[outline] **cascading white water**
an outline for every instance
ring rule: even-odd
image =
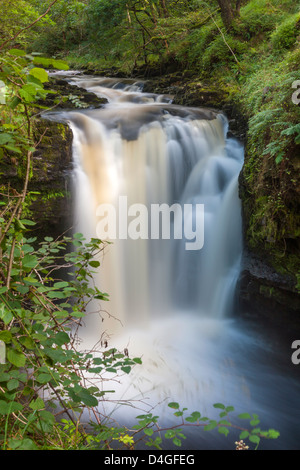
[[[299,442],[297,418],[299,383],[286,377],[276,362],[276,352],[257,331],[253,332],[234,320],[234,292],[240,269],[242,246],[241,209],[238,194],[238,177],[243,161],[243,148],[236,140],[227,138],[227,120],[222,114],[208,109],[191,109],[172,105],[170,96],[142,93],[143,83],[85,76],[66,73],[68,81],[108,99],[109,103],[101,109],[61,112],[55,117],[68,121],[73,131],[74,185],[74,226],[88,238],[96,236],[100,218],[96,208],[107,203],[115,208],[121,232],[106,249],[96,281],[101,290],[110,293],[110,302],[102,305],[95,301],[87,314],[80,332],[83,339],[83,348],[90,350],[106,332],[110,346],[128,350],[131,357],[140,356],[144,364],[136,366],[128,376],[121,377],[111,385],[116,393],[102,405],[106,415],[132,423],[140,412],[154,411],[165,424],[172,423],[173,417],[165,403],[177,401],[191,412],[195,410],[217,419],[218,414],[211,404],[219,402],[235,406],[236,412],[258,413],[262,420],[261,426],[278,428],[283,436],[287,447],[296,448]],[[173,231],[174,219],[170,227],[170,239],[151,238],[151,216],[147,229],[137,222],[144,221],[135,209],[145,207],[151,212],[152,205],[165,203],[169,209],[174,203],[182,209],[183,221],[190,229],[186,237],[176,238]],[[189,449],[233,447],[232,442],[218,435],[206,440],[202,433],[193,428],[188,443]],[[204,245],[200,241],[198,250],[187,250],[187,243],[196,243],[189,236],[197,226],[196,204],[204,204]],[[104,308],[109,314],[103,323],[97,312]],[[134,229],[130,238],[125,227]]]
[[[151,94],[145,95],[150,102],[145,105],[145,97],[136,84],[124,86],[123,91],[116,80],[75,77],[72,82],[109,99],[110,103],[103,109],[68,114],[74,136],[74,151],[76,166],[76,174],[81,177],[76,184],[77,203],[75,213],[78,220],[78,228],[88,235],[96,236],[97,219],[96,214],[97,207],[102,204],[113,204],[117,209],[120,196],[126,196],[128,207],[141,203],[149,208],[154,204],[180,204],[183,210],[186,205],[204,204],[205,245],[199,249],[186,250],[187,241],[184,237],[180,240],[172,239],[172,229],[168,240],[141,239],[113,240],[114,244],[110,249],[112,260],[105,259],[103,270],[103,286],[110,294],[114,310],[112,314],[118,318],[126,325],[148,321],[156,315],[160,318],[165,317],[178,308],[193,310],[197,316],[219,317],[229,313],[238,273],[241,250],[241,217],[238,197],[237,178],[242,165],[243,149],[235,140],[225,140],[227,129],[227,120],[222,114],[209,111],[183,108],[161,103],[164,99]],[[192,211],[185,221],[186,225],[195,223],[195,216]],[[109,269],[114,279],[107,283]]]
[[[108,334],[111,345],[126,346],[132,354],[144,356],[142,370],[131,376],[131,382],[122,389],[122,397],[142,396],[151,389],[155,390],[155,399],[162,400],[172,392],[176,395],[183,392],[184,399],[193,394],[189,389],[194,379],[194,388],[199,389],[199,375],[184,365],[193,358],[181,348],[190,344],[190,335],[199,354],[205,342],[220,336],[220,325],[217,320],[232,314],[233,298],[238,275],[241,252],[241,213],[238,195],[237,178],[243,162],[243,147],[232,139],[227,139],[227,120],[222,114],[211,110],[178,107],[169,103],[170,97],[142,93],[137,84],[122,86],[115,80],[74,76],[71,82],[110,100],[102,109],[66,113],[63,117],[69,121],[74,137],[73,149],[74,159],[75,227],[89,238],[97,236],[97,225],[100,219],[96,209],[106,203],[115,206],[119,225],[124,221],[123,233],[119,234],[106,249],[97,281],[101,290],[109,293],[111,299],[108,306],[104,306],[110,315],[103,320],[90,312],[100,309],[96,304],[92,306],[82,331],[86,347],[96,343],[104,332]],[[182,237],[176,238],[174,230],[175,219],[170,221],[170,237],[153,239],[151,235],[151,216],[146,231],[139,225],[138,213],[134,209],[138,203],[150,211],[155,203],[170,208],[175,204],[182,209]],[[196,203],[204,206],[204,218],[197,221]],[[135,221],[136,230],[134,239],[124,232]],[[203,231],[204,241],[197,246],[199,230]],[[189,240],[186,236],[185,226],[190,228]],[[126,195],[126,206],[119,200]],[[181,377],[179,381],[176,365],[180,369]]]

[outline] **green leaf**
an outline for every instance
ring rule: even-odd
[[[240,434],[239,438],[242,440],[248,437],[249,436],[249,432],[245,430],[246,431],[242,431]]]
[[[229,430],[225,427],[221,426],[218,428],[218,432],[221,434],[224,434],[227,438],[228,433],[229,435]]]
[[[28,438],[27,438],[20,440],[14,439],[10,439],[8,442],[8,446],[13,450],[38,450],[38,448],[34,442],[30,439]]]
[[[67,63],[61,60],[53,59],[52,60],[52,66],[57,69],[62,70],[69,70],[69,67]]]
[[[10,142],[14,142],[14,139],[12,135],[8,133],[2,132],[0,134],[0,145],[2,145],[6,144]]]
[[[229,421],[225,420],[220,420],[218,424],[221,425],[232,426],[232,425]]]
[[[53,342],[59,346],[62,346],[64,344],[68,344],[70,342],[70,338],[68,334],[64,332],[60,332],[56,334],[53,340]]]
[[[0,382],[6,382],[10,379],[10,375],[7,373],[4,372],[0,374]]]
[[[26,52],[22,50],[14,48],[8,51],[9,54],[19,57],[27,55],[26,54]]]
[[[31,268],[35,268],[38,263],[38,259],[36,256],[28,254],[26,254],[22,260],[23,267],[33,269]]]
[[[44,384],[45,384],[51,381],[52,377],[49,373],[42,373],[38,375],[36,379],[39,383]]]
[[[174,430],[170,430],[166,431],[164,438],[165,437],[167,439],[173,439],[175,436],[176,435]]]
[[[16,286],[16,290],[22,294],[25,294],[29,292],[29,288],[28,286],[20,285],[19,284]]]
[[[243,419],[251,419],[251,415],[248,413],[241,413],[243,414],[239,414],[238,417],[238,418]]]
[[[63,287],[68,287],[69,285],[69,283],[64,281],[60,281],[62,282],[58,282],[54,283],[53,287],[56,289],[65,288]]]
[[[182,443],[181,444],[181,440],[176,437],[176,438],[173,439],[174,446],[175,444],[177,447],[181,447]]]
[[[100,266],[100,262],[98,261],[90,261],[89,264],[90,266],[96,268]]]
[[[139,358],[133,358],[133,362],[137,363],[138,364],[142,364],[142,360]]]
[[[260,422],[260,420],[256,419],[255,420],[251,420],[250,423],[251,426],[257,426]]]
[[[34,67],[34,68],[30,70],[30,75],[31,75],[39,80],[43,83],[48,81],[48,74],[44,69],[36,67]]]
[[[17,367],[24,367],[26,362],[26,358],[23,353],[12,348],[9,348],[7,351],[7,358],[9,362]]]
[[[261,432],[261,429],[259,428],[255,428],[251,430],[251,434],[257,434]]]
[[[217,403],[212,406],[215,408],[217,408],[225,410],[225,405],[221,404],[222,403]]]
[[[8,390],[10,391],[15,389],[18,388],[19,384],[19,381],[16,379],[10,379],[12,380],[8,381],[7,386]]]
[[[16,411],[20,411],[24,408],[23,407],[20,403],[16,402],[7,402],[3,400],[0,400],[0,415],[6,415],[12,413]]]
[[[0,307],[0,319],[7,325],[11,322],[14,317],[12,311],[8,309],[7,308],[4,304],[1,304]]]
[[[38,423],[36,424],[39,429],[44,432],[51,432],[52,429],[55,421],[55,418],[53,414],[45,410],[38,411],[40,419]]]
[[[14,96],[16,97],[13,97],[9,103],[9,108],[13,110],[21,103],[21,99],[18,96]]]
[[[21,150],[17,147],[13,145],[4,145],[4,148],[10,151],[21,154],[22,153]]]
[[[103,364],[103,360],[100,358],[94,358],[93,360],[93,364],[95,365],[99,365]]]
[[[201,414],[198,412],[196,411],[192,413],[191,416],[187,417],[186,420],[186,421],[191,422],[193,423],[197,421],[201,418]]]
[[[35,349],[35,343],[32,339],[31,337],[25,336],[19,339],[20,342],[26,349],[33,350]]]
[[[42,65],[46,67],[49,67],[52,63],[53,61],[54,60],[43,57],[35,56],[33,60],[34,65],[35,64],[39,64]]]
[[[29,405],[32,410],[41,410],[45,408],[45,404],[43,400],[39,397],[35,400],[31,400],[33,401]]]
[[[270,429],[268,432],[268,437],[271,439],[276,439],[280,436],[280,432],[277,431],[273,429]]]
[[[227,406],[225,410],[227,411],[225,412],[229,412],[227,413],[232,412],[234,411],[234,407],[232,406]]]
[[[254,442],[252,443],[259,444],[260,442],[260,437],[256,435],[250,435],[249,437],[249,441]]]
[[[31,226],[37,225],[35,224],[37,223],[31,220],[25,219],[23,219],[19,221],[24,225],[28,225]]]
[[[0,340],[1,340],[6,343],[12,342],[11,341],[12,337],[12,333],[10,331],[4,330],[5,331],[0,331]]]
[[[145,427],[144,432],[147,436],[152,436],[154,432],[152,428],[146,428]]]
[[[208,424],[209,425],[204,426],[204,430],[207,431],[209,431],[215,429],[217,426],[217,422],[213,420]]]
[[[176,402],[172,402],[168,404],[169,407],[173,409],[179,409],[179,404]]]
[[[78,394],[78,395],[84,404],[89,407],[94,407],[98,405],[98,401],[95,397],[91,395],[89,391],[85,389],[82,389]]]

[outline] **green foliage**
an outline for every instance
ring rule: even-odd
[[[42,448],[49,445],[56,434],[61,432],[55,416],[62,409],[68,415],[80,435],[84,434],[78,420],[83,409],[97,407],[99,402],[109,392],[92,385],[93,381],[101,382],[103,374],[128,374],[133,366],[139,363],[139,358],[130,359],[125,353],[120,353],[114,349],[107,349],[97,354],[85,353],[76,350],[77,329],[91,299],[96,299],[100,302],[109,300],[107,294],[101,292],[89,282],[99,263],[95,258],[102,249],[101,241],[94,239],[87,243],[81,234],[75,234],[73,239],[65,237],[60,240],[54,240],[49,236],[34,249],[35,239],[25,236],[33,223],[23,219],[13,220],[7,230],[7,223],[2,216],[1,233],[5,233],[2,242],[2,277],[0,291],[1,306],[0,313],[0,337],[6,346],[6,363],[0,365],[0,419],[2,429],[6,428],[6,433],[0,437],[1,447],[5,449]],[[67,281],[59,278],[62,265],[70,270]],[[75,247],[77,251],[71,251],[69,245]],[[89,379],[84,376],[88,370]]]
[[[137,425],[130,429],[113,425],[108,418],[99,414],[98,405],[114,392],[107,377],[119,378],[141,364],[140,358],[129,358],[127,352],[100,346],[97,352],[84,352],[77,348],[78,329],[92,299],[99,303],[99,315],[103,315],[101,306],[109,297],[92,284],[93,271],[99,269],[99,256],[103,248],[102,241],[94,239],[87,242],[81,234],[54,240],[50,235],[42,241],[30,236],[34,224],[26,214],[31,202],[28,185],[31,175],[31,157],[39,143],[33,139],[32,124],[38,108],[37,101],[52,92],[43,87],[48,80],[47,68],[69,68],[57,58],[43,57],[40,52],[82,55],[89,51],[82,62],[98,60],[115,65],[125,59],[128,70],[138,64],[155,62],[179,55],[184,64],[197,64],[197,69],[208,76],[206,68],[211,68],[225,81],[229,75],[244,98],[240,98],[250,119],[249,137],[251,156],[246,165],[246,176],[249,184],[261,170],[258,156],[270,160],[272,169],[279,167],[287,173],[288,149],[299,142],[299,125],[295,117],[296,113],[288,101],[291,83],[295,78],[299,55],[293,49],[274,72],[274,63],[245,65],[254,52],[246,48],[237,31],[224,35],[220,15],[203,7],[205,2],[165,1],[166,10],[160,1],[113,1],[67,2],[60,0],[45,18],[31,29],[18,36],[18,44],[12,42],[1,58],[0,78],[7,86],[6,106],[1,105],[0,158],[17,160],[24,183],[21,191],[14,188],[3,188],[0,204],[0,341],[5,344],[6,362],[0,365],[0,441],[2,449],[23,450],[52,449],[111,449],[115,447],[133,449],[142,439],[147,446],[161,449],[165,443],[180,447],[184,438],[184,426],[195,426],[227,436],[234,431],[256,447],[262,438],[275,439],[279,437],[278,431],[260,429],[258,415],[246,413],[231,419],[234,407],[215,403],[213,419],[203,415],[198,411],[189,412],[174,401],[168,404],[179,424],[166,428],[159,426],[159,416],[148,413],[137,416]],[[251,39],[255,31],[270,32],[286,14],[286,26],[291,33],[292,27],[287,15],[295,13],[288,6],[292,3],[283,0],[284,14],[277,3],[251,1],[241,11],[241,36],[248,31]],[[12,36],[44,12],[49,2],[19,0],[13,5],[7,0],[0,32],[4,39]],[[259,193],[259,209],[254,212],[255,225],[259,216],[271,218],[273,224],[268,224],[267,235],[281,232],[276,223],[285,211],[284,188],[275,197],[266,198]],[[85,409],[94,416],[91,431],[83,425],[81,417]],[[233,57],[228,45],[238,54],[242,64],[236,71],[232,66]],[[283,29],[278,28],[272,35],[273,45],[282,43]],[[274,87],[272,96],[262,92],[267,84]],[[211,8],[217,8],[217,2],[211,2]],[[244,69],[252,72],[244,77]],[[18,49],[21,42],[27,49]],[[73,98],[76,105],[83,105]],[[261,188],[265,181],[258,181]],[[37,48],[39,53],[30,52]]]
[[[201,58],[207,46],[217,37],[218,33],[216,26],[212,23],[204,26],[196,29],[190,33],[188,38],[189,44],[188,52],[190,61],[193,63],[201,61]]]
[[[141,358],[130,358],[126,351],[120,352],[113,348],[99,350],[95,352],[77,350],[78,338],[78,328],[91,299],[98,300],[100,313],[100,302],[108,300],[108,296],[90,283],[94,272],[101,265],[97,259],[103,248],[102,241],[95,239],[87,242],[80,233],[57,240],[47,237],[35,247],[36,239],[26,236],[33,224],[30,220],[20,219],[12,221],[8,229],[3,216],[10,217],[5,208],[2,214],[2,234],[5,228],[5,236],[2,241],[2,278],[0,290],[0,339],[6,344],[6,363],[0,365],[0,423],[5,432],[0,438],[1,449],[35,450],[40,449],[95,449],[114,448],[115,442],[127,448],[134,448],[143,433],[146,446],[161,448],[163,439],[170,440],[179,448],[185,437],[183,427],[192,423],[208,431],[217,428],[219,433],[227,436],[231,427],[235,427],[226,416],[235,409],[219,404],[213,405],[221,410],[219,422],[203,416],[197,411],[185,417],[186,408],[181,409],[177,402],[168,403],[181,423],[171,428],[161,429],[158,423],[159,417],[151,414],[137,416],[138,424],[131,429],[111,427],[108,418],[99,417],[98,405],[114,391],[98,384],[106,385],[109,375],[113,378],[130,373],[132,368],[141,365]],[[96,418],[90,433],[81,422],[81,415],[85,409],[91,410]],[[275,432],[256,430],[247,430],[250,442],[254,442],[253,437],[275,438]],[[249,425],[258,426],[257,417],[253,415]],[[60,277],[62,265],[68,272],[68,276]],[[69,419],[58,419],[62,411]]]
[[[25,0],[1,0],[1,13],[0,36],[0,44],[9,38],[14,36],[18,32],[29,24],[37,19],[39,15],[37,8],[32,3]],[[18,45],[24,46],[25,43],[33,37],[34,33],[31,31],[27,31],[18,36]],[[47,20],[42,20],[43,24],[46,24]]]
[[[277,8],[270,2],[263,0],[252,0],[246,3],[246,5],[241,8],[241,16],[239,21],[233,26],[236,34],[240,34],[246,39],[255,38],[259,34],[265,34],[274,30],[277,24],[285,18],[286,14],[285,10],[282,8]]]
[[[289,49],[296,44],[297,38],[300,33],[300,14],[298,13],[289,17],[277,27],[275,31],[271,35],[271,43],[273,47],[276,51],[282,51],[286,49]]]
[[[61,51],[65,52],[74,45],[77,45],[84,40],[87,33],[84,27],[86,19],[85,13],[87,7],[86,3],[77,0],[73,0],[66,2],[62,0],[58,0],[47,16],[48,20],[47,24],[38,24],[35,28],[35,35],[34,39],[28,46],[29,50],[38,50],[45,54],[54,55]],[[47,9],[48,1],[40,1],[34,2],[36,7],[41,13]]]
[[[235,62],[235,58],[230,50],[232,50],[236,56],[238,56],[247,50],[247,45],[238,40],[225,35],[226,44],[224,40],[223,36],[218,35],[209,45],[205,50],[202,58],[202,62],[204,69],[219,68],[231,62]]]
[[[247,233],[248,242],[253,249],[267,250],[271,254],[270,261],[280,271],[296,274],[299,269],[299,263],[295,262],[294,249],[294,242],[299,236],[299,216],[297,206],[297,188],[299,184],[297,169],[297,157],[299,142],[299,108],[293,101],[292,97],[294,90],[293,85],[298,79],[298,72],[299,48],[287,53],[279,62],[277,57],[270,57],[262,63],[258,62],[253,73],[249,76],[240,93],[239,98],[249,119],[249,126],[247,144],[247,154],[243,173],[247,191],[244,197],[244,205],[246,209],[249,227]]]
[[[250,415],[249,413],[243,413],[231,420],[231,414],[235,411],[233,406],[226,406],[220,402],[213,405],[215,409],[220,410],[218,419],[211,419],[206,416],[202,416],[199,411],[195,411],[189,414],[187,408],[181,408],[179,403],[175,402],[169,402],[168,407],[175,410],[173,414],[180,422],[168,428],[159,428],[159,417],[150,413],[137,416],[138,424],[132,427],[139,433],[142,431],[147,438],[145,443],[149,447],[153,447],[159,450],[163,448],[164,442],[172,441],[172,444],[176,447],[182,447],[182,441],[186,439],[183,428],[191,426],[201,428],[205,431],[211,431],[215,430],[220,434],[226,437],[232,432],[238,433],[240,439],[244,439],[248,438],[249,444],[254,443],[257,449],[262,438],[269,439],[277,439],[280,435],[278,431],[272,429],[265,431],[258,427],[260,421],[257,414]],[[249,427],[245,429],[243,420],[249,420]],[[236,423],[236,418],[242,421],[241,425]]]

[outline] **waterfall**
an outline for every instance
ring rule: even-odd
[[[105,247],[99,270],[94,280],[100,289],[110,295],[110,302],[93,301],[80,331],[83,349],[90,351],[103,335],[107,335],[109,346],[122,350],[127,349],[131,357],[142,357],[142,365],[135,366],[130,374],[109,383],[115,392],[110,399],[99,403],[100,411],[130,425],[136,422],[135,417],[142,412],[155,412],[166,425],[176,421],[166,403],[176,400],[191,411],[197,410],[213,419],[218,419],[217,409],[212,411],[212,404],[218,402],[235,406],[236,412],[251,411],[263,415],[266,425],[284,430],[289,439],[297,445],[297,407],[299,386],[287,380],[276,364],[274,351],[265,338],[236,320],[234,300],[236,284],[240,270],[242,247],[241,206],[238,194],[238,178],[243,162],[243,147],[234,139],[228,137],[228,123],[226,117],[216,110],[175,106],[171,96],[143,93],[143,82],[70,74],[65,76],[69,82],[108,99],[108,104],[101,108],[58,112],[55,117],[68,122],[73,132],[73,189],[75,230],[83,233],[86,238],[107,236],[112,243]],[[193,449],[213,447],[210,436],[206,442],[202,432],[192,428],[188,443]],[[227,440],[228,447],[232,448],[232,441]],[[288,404],[285,396],[292,397]]]
[[[107,238],[113,243],[106,247],[97,282],[101,290],[109,293],[111,299],[108,306],[109,316],[97,324],[96,315],[87,318],[85,336],[95,335],[94,342],[105,331],[109,337],[116,337],[127,328],[141,328],[148,332],[153,321],[174,321],[175,315],[191,315],[196,319],[205,318],[210,320],[231,315],[241,253],[241,214],[237,183],[243,160],[243,148],[235,140],[226,138],[228,128],[227,119],[222,113],[208,109],[182,107],[171,104],[171,98],[142,92],[142,83],[121,83],[116,79],[75,76],[70,82],[109,99],[108,105],[100,109],[67,112],[65,116],[73,131],[75,218],[76,229],[89,237]],[[108,224],[113,222],[114,239],[109,239]],[[105,216],[110,207],[114,208],[112,220]],[[175,207],[178,212],[180,221],[175,228]],[[198,207],[203,207],[203,214],[196,211]],[[154,207],[158,218],[153,221]],[[163,222],[167,224],[163,233]],[[157,233],[151,237],[155,227]],[[130,237],[131,227],[135,229]],[[103,230],[99,234],[99,224]],[[94,305],[91,310],[98,310]]]
[[[178,309],[189,309],[199,316],[222,317],[231,313],[233,295],[238,274],[241,249],[241,214],[238,196],[237,179],[243,160],[243,148],[234,140],[226,138],[228,125],[225,116],[212,110],[180,107],[170,104],[170,97],[141,93],[142,83],[121,83],[116,79],[81,77],[75,76],[70,82],[109,99],[109,104],[100,109],[68,113],[67,117],[74,135],[75,188],[75,212],[77,228],[88,236],[97,236],[97,225],[100,221],[96,214],[98,206],[111,205],[116,208],[116,222],[121,225],[120,217],[124,219],[122,235],[117,225],[113,243],[106,252],[101,275],[100,287],[111,295],[110,313],[119,319],[123,325],[145,324],[154,317],[161,318],[169,316]],[[154,206],[164,207],[170,220],[169,231],[165,237],[160,231],[159,239],[151,238],[151,210]],[[135,227],[140,230],[132,240],[126,232],[127,226],[134,223],[133,216],[145,220],[138,211],[142,206],[148,209],[147,227]],[[175,206],[183,215],[182,238],[174,235],[174,213],[169,210]],[[195,209],[197,205],[205,208],[201,228]],[[203,231],[204,243],[197,249],[196,233],[200,239],[200,230]],[[185,238],[185,228],[195,235],[194,240]],[[126,205],[120,206],[120,202],[126,198]],[[131,219],[125,212],[131,209]]]
[[[74,226],[88,238],[94,237],[106,238],[113,243],[106,246],[100,268],[95,281],[100,289],[110,295],[110,302],[103,307],[108,311],[108,316],[100,317],[97,312],[100,307],[96,301],[91,305],[82,330],[86,345],[97,343],[103,333],[107,334],[111,344],[129,345],[135,351],[145,356],[145,373],[134,379],[134,388],[162,388],[164,397],[173,382],[180,388],[187,379],[177,382],[176,364],[182,363],[182,357],[178,360],[174,351],[176,343],[189,344],[191,334],[195,345],[200,337],[205,338],[220,334],[220,326],[216,320],[232,316],[235,285],[238,277],[241,252],[241,211],[238,193],[237,179],[243,163],[243,148],[236,140],[227,138],[228,125],[226,117],[220,112],[211,109],[187,108],[172,104],[171,96],[157,95],[142,92],[143,83],[77,75],[69,78],[70,82],[108,99],[108,104],[99,109],[62,112],[60,117],[68,122],[73,132],[74,188]]]

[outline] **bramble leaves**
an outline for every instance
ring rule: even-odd
[[[29,73],[30,73],[30,75],[34,77],[40,81],[42,83],[47,82],[48,80],[48,74],[44,69],[35,67],[36,68],[32,68]]]

